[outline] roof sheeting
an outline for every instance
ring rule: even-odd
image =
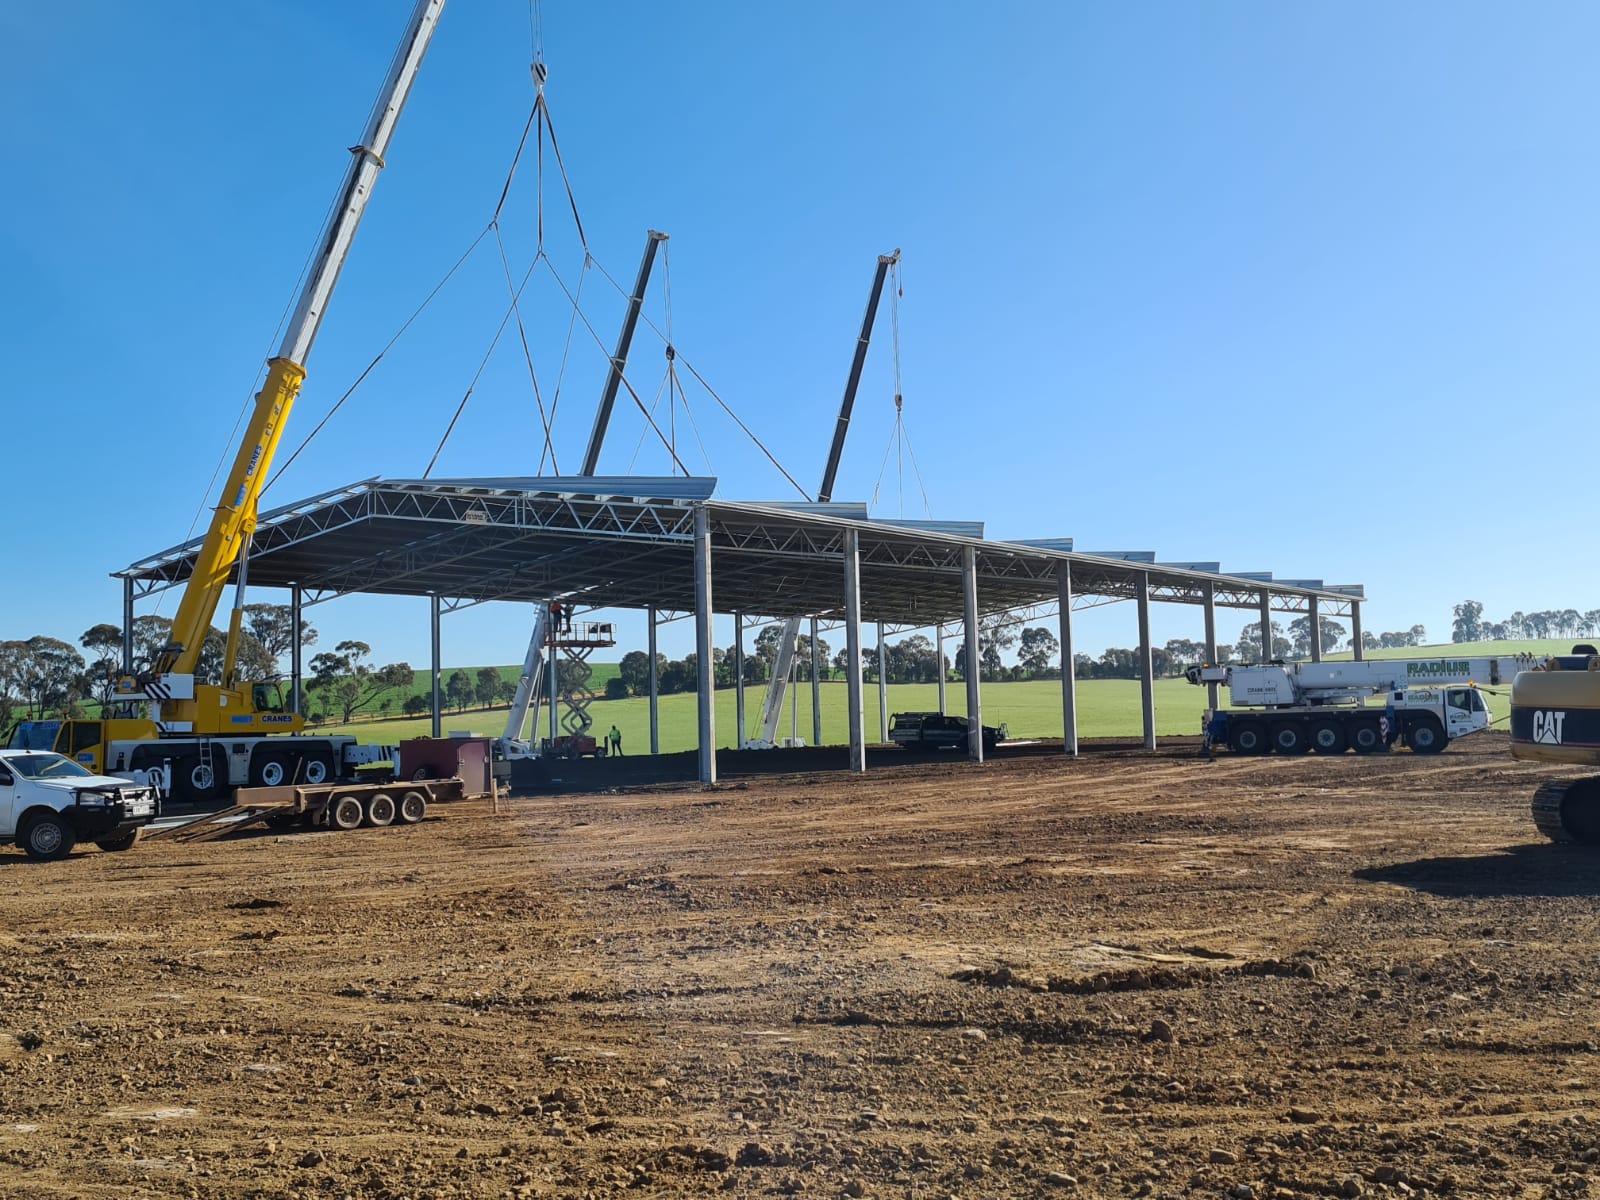
[[[689,611],[694,606],[693,537],[695,510],[705,508],[711,529],[714,607],[720,612],[833,614],[844,609],[842,553],[849,531],[859,539],[863,618],[915,626],[960,620],[962,561],[970,549],[978,567],[980,603],[986,612],[1052,602],[1058,594],[1057,569],[1070,562],[1075,595],[1103,600],[1130,599],[1147,578],[1153,599],[1199,604],[1210,589],[1225,608],[1259,604],[1260,583],[1155,564],[1144,557],[1130,561],[969,537],[946,529],[837,516],[800,506],[712,501],[715,479],[561,478],[365,481],[272,511],[260,519],[251,549],[251,585],[303,588],[315,598],[354,592],[445,597],[461,601],[539,601],[558,596],[597,606]],[[181,583],[191,572],[198,540],[140,561],[121,573],[146,593]],[[1276,607],[1305,612],[1311,592],[1272,586]],[[1347,595],[1323,593],[1331,616],[1350,603]]]

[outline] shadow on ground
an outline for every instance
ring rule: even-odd
[[[1495,897],[1514,896],[1551,897],[1600,895],[1600,848],[1534,843],[1509,847],[1502,852],[1478,855],[1435,857],[1353,871],[1356,879],[1394,884],[1445,897]]]

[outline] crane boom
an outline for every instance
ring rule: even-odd
[[[898,248],[889,255],[880,255],[847,380],[841,406],[817,498],[819,504],[831,501],[839,464],[886,276],[890,267],[899,261],[900,252]],[[761,722],[761,742],[768,747],[775,744],[798,643],[801,617],[789,617],[785,622],[772,675],[768,682],[763,702]]]
[[[445,0],[418,0],[360,143],[351,148],[352,156],[332,216],[296,304],[278,353],[268,361],[266,376],[175,617],[170,638],[154,665],[157,673],[193,674],[226,581],[255,527],[259,496],[286,422],[305,376],[305,364],[386,154],[391,137],[445,5]]]

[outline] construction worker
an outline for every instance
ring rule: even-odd
[[[622,756],[622,735],[616,725],[613,725],[609,732],[610,751],[613,756]]]
[[[550,620],[551,632],[553,634],[561,631],[564,611],[564,607],[559,600],[552,600],[548,607]]]

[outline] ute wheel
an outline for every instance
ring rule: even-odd
[[[76,842],[76,834],[64,818],[57,813],[45,812],[31,819],[22,831],[19,839],[28,857],[37,861],[52,861],[65,858],[72,850]]]
[[[392,824],[396,816],[396,804],[392,796],[386,793],[377,793],[365,801],[365,820],[368,825],[376,827],[384,827]]]
[[[1347,738],[1343,727],[1338,721],[1324,720],[1312,724],[1310,735],[1311,747],[1319,754],[1332,755],[1343,754],[1347,748]]]
[[[223,789],[212,766],[205,764],[197,757],[185,757],[174,763],[172,771],[172,787],[176,798],[179,802],[195,805],[206,805],[216,802],[220,797]]]
[[[410,777],[411,781],[421,782],[430,780],[436,777],[434,770],[430,766],[424,765],[414,769]]]
[[[1436,719],[1431,716],[1424,716],[1416,719],[1406,727],[1406,740],[1413,752],[1420,754],[1436,754],[1443,751],[1447,743],[1444,731]]]
[[[280,753],[267,753],[255,756],[251,763],[250,774],[251,786],[275,787],[291,783],[294,776],[294,760]]]
[[[114,853],[127,851],[133,848],[139,840],[140,830],[137,829],[120,837],[110,839],[100,840],[95,843],[102,851]]]
[[[1348,739],[1352,748],[1359,754],[1369,754],[1377,752],[1383,748],[1383,738],[1377,721],[1373,719],[1362,719],[1350,723],[1348,730]]]
[[[403,793],[398,806],[398,818],[402,824],[416,824],[423,820],[427,807],[427,798],[421,791],[411,790]]]
[[[1309,742],[1304,724],[1297,721],[1283,721],[1272,726],[1271,736],[1273,748],[1277,753],[1287,755],[1297,755],[1306,753],[1309,748]]]
[[[1265,727],[1260,721],[1244,721],[1230,722],[1230,747],[1238,753],[1252,755],[1266,754],[1270,748]]]
[[[1547,782],[1539,787],[1532,799],[1532,813],[1536,826],[1546,837],[1555,842],[1591,846],[1600,845],[1600,776],[1572,780]]]
[[[349,831],[358,828],[365,817],[360,799],[353,795],[346,794],[337,797],[331,802],[330,819],[332,825],[341,830]]]

